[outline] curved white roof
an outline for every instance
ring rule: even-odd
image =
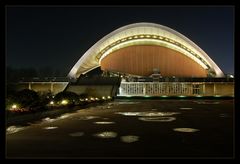
[[[84,74],[100,66],[100,61],[109,54],[119,49],[129,46],[134,45],[147,44],[160,45],[178,51],[187,56],[199,64],[205,69],[209,69],[213,71],[217,77],[223,77],[224,75],[220,69],[208,55],[199,47],[189,39],[183,35],[176,31],[168,27],[161,25],[153,23],[134,23],[117,29],[104,37],[96,43],[89,49],[85,53],[78,61],[71,70],[68,75],[68,77],[76,79],[82,74]]]

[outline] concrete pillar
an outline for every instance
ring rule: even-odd
[[[146,95],[146,84],[144,82],[143,87],[143,95]]]
[[[51,93],[53,93],[53,82],[51,82]]]
[[[203,93],[201,94],[205,95],[205,83],[203,83]]]
[[[32,87],[31,88],[31,83],[29,81],[28,85],[29,83],[28,88],[30,91]]]
[[[215,83],[213,84],[214,86],[214,91],[213,95],[215,95],[216,91]]]

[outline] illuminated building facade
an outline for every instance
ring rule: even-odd
[[[224,77],[223,73],[210,57],[199,47],[189,39],[173,29],[158,24],[150,23],[135,23],[120,28],[108,34],[92,46],[78,61],[71,70],[68,76],[73,79],[78,78],[81,74],[85,74],[90,71],[100,66],[103,71],[107,71],[136,76],[148,77],[152,74],[154,69],[158,70],[162,77],[209,77],[207,76],[216,77]]]
[[[225,78],[224,74],[212,59],[199,47],[189,39],[178,32],[168,27],[162,25],[151,23],[135,23],[120,28],[108,34],[92,46],[79,60],[73,67],[68,75],[72,79],[76,79],[94,69],[100,67],[103,71],[122,78],[122,81],[118,91],[118,96],[192,96],[234,96],[234,85],[233,81],[209,81],[209,78]],[[198,78],[203,78],[198,81],[187,80],[189,79]]]

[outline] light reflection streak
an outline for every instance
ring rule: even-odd
[[[103,121],[99,122],[94,122],[94,124],[115,124],[115,122],[106,122]]]
[[[20,131],[26,128],[24,127],[10,126],[6,129],[6,133],[9,134],[15,133]]]
[[[121,138],[120,138],[122,142],[129,143],[135,142],[139,140],[139,136],[129,135],[127,136],[121,136]]]
[[[83,117],[79,117],[78,120],[88,120],[92,119],[99,118],[98,116],[81,116]]]
[[[171,116],[177,114],[181,114],[178,112],[116,112],[116,114],[120,114],[126,116],[146,116],[144,117],[148,116],[152,116],[150,117],[155,116]]]
[[[200,131],[199,129],[187,128],[176,128],[172,130],[175,130],[173,131],[182,132],[189,132],[187,133],[191,132],[195,132]]]
[[[212,101],[214,102],[210,101],[194,101],[195,103],[200,104],[206,104],[204,105],[213,104],[219,104],[221,102]]]
[[[41,120],[47,122],[51,122],[56,121],[56,119],[52,119],[48,117],[45,118]]]
[[[117,133],[112,131],[105,131],[103,132],[97,133],[92,136],[94,136],[100,138],[113,138],[117,137]]]
[[[184,110],[189,110],[193,108],[183,107],[179,109]]]
[[[176,120],[176,118],[174,117],[141,117],[137,119],[140,119],[138,120],[144,121],[159,122],[170,122]]]
[[[45,127],[42,129],[49,130],[50,130],[58,128],[59,127],[48,126],[50,127]]]

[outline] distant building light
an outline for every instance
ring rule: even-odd
[[[50,104],[53,105],[54,105],[54,101],[50,101]]]
[[[102,98],[102,99],[106,99],[104,95]]]
[[[109,99],[111,99],[111,96],[106,97]]]

